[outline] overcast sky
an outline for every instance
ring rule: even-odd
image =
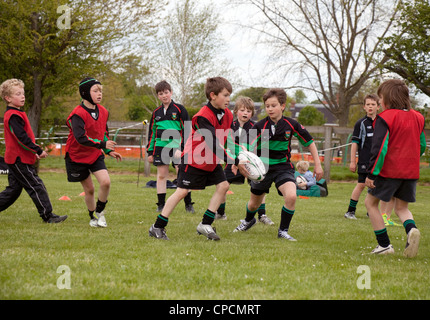
[[[258,42],[258,34],[247,28],[240,27],[240,23],[245,24],[250,21],[254,21],[257,9],[251,5],[247,6],[241,6],[233,5],[234,0],[222,0],[218,1],[208,0],[195,0],[200,5],[208,3],[213,6],[218,16],[213,19],[219,19],[226,23],[220,23],[220,33],[225,40],[227,49],[224,55],[230,62],[236,73],[240,75],[242,88],[247,87],[288,87],[294,84],[284,79],[274,72],[267,73],[274,66],[268,62],[271,49]],[[430,98],[424,95],[421,95],[417,97],[423,104],[426,103],[430,105]],[[316,96],[311,92],[305,91],[308,101],[315,100]],[[169,7],[173,8],[176,2],[181,0],[171,0]],[[287,90],[288,94],[292,94],[294,90]]]

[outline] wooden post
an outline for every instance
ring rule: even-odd
[[[324,178],[328,184],[330,181],[330,175],[331,165],[332,155],[332,151],[327,149],[333,148],[332,147],[332,139],[333,127],[339,126],[336,124],[325,124],[324,127],[324,150],[326,150],[324,153]]]
[[[147,123],[145,126],[145,138],[143,139],[145,142],[145,150],[144,167],[144,173],[145,177],[149,177],[150,175],[150,164],[148,161],[148,154],[146,148],[147,144],[148,144],[149,126]]]

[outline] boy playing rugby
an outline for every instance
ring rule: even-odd
[[[215,214],[229,188],[229,184],[220,163],[221,159],[228,163],[234,163],[233,170],[236,171],[238,167],[243,175],[248,176],[247,171],[237,158],[231,156],[224,147],[226,142],[227,136],[230,132],[233,116],[228,107],[233,86],[224,78],[216,77],[207,79],[205,87],[206,97],[210,100],[192,119],[192,126],[191,133],[186,142],[178,174],[176,191],[169,197],[161,213],[149,230],[149,236],[161,239],[168,240],[165,229],[168,223],[168,218],[176,206],[188,193],[190,189],[203,189],[207,186],[216,185],[216,188],[201,222],[197,227],[197,232],[204,235],[211,240],[221,240],[212,225],[215,218]]]
[[[419,175],[420,156],[425,152],[426,144],[424,129],[424,117],[418,112],[412,109],[409,97],[409,89],[403,81],[392,79],[381,84],[377,91],[383,111],[378,115],[374,123],[374,131],[369,168],[369,173],[366,179],[366,185],[369,189],[365,202],[378,245],[371,253],[378,254],[389,254],[395,252],[390,242],[383,218],[378,207],[380,200],[388,202],[393,196],[395,199],[395,212],[403,224],[407,235],[407,241],[404,256],[411,258],[417,256],[420,237],[420,232],[417,228],[412,214],[408,208],[408,202],[416,202],[416,186]]]
[[[35,137],[25,111],[21,110],[25,103],[25,97],[24,84],[21,80],[15,79],[9,79],[2,83],[0,87],[0,95],[7,104],[7,108],[4,117],[4,132],[6,148],[5,155],[5,161],[9,168],[8,177],[9,184],[4,191],[0,193],[0,212],[11,206],[19,197],[24,188],[31,198],[44,222],[49,223],[58,223],[64,221],[68,215],[59,216],[52,213],[52,206],[47,191],[43,182],[38,175],[34,165],[37,159],[47,158],[48,154],[35,144]]]
[[[254,127],[257,131],[258,135],[252,145],[256,147],[258,153],[261,153],[261,159],[269,168],[264,180],[257,183],[253,181],[251,183],[251,194],[250,199],[247,205],[245,218],[233,232],[245,231],[251,228],[256,222],[255,215],[266,194],[274,181],[279,195],[282,195],[284,199],[284,205],[281,211],[281,220],[278,232],[278,238],[283,238],[292,241],[296,241],[288,232],[291,220],[295,211],[296,193],[296,180],[294,176],[295,172],[294,166],[290,161],[290,152],[291,140],[293,136],[297,137],[303,146],[307,146],[314,160],[315,166],[314,174],[318,181],[322,178],[323,172],[317,149],[312,137],[306,129],[296,121],[283,115],[286,105],[287,94],[283,89],[270,89],[263,97],[266,112],[269,116],[256,123]]]
[[[66,153],[65,160],[68,182],[80,182],[85,193],[85,202],[90,215],[90,227],[107,227],[104,211],[107,201],[110,189],[110,178],[104,160],[104,155],[101,150],[120,161],[122,160],[121,154],[113,151],[117,143],[109,139],[107,124],[109,113],[100,103],[102,99],[102,87],[100,82],[93,78],[86,78],[79,84],[79,91],[82,98],[82,103],[73,110],[67,119],[67,125],[69,128],[69,133],[66,145]],[[95,200],[95,191],[93,182],[91,177],[91,173],[95,176],[100,186],[98,194],[98,200],[96,204]]]

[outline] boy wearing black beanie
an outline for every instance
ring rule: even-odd
[[[105,208],[110,189],[110,178],[104,160],[106,154],[115,158],[120,161],[122,160],[121,155],[114,151],[116,142],[109,140],[108,129],[107,123],[109,114],[107,110],[100,104],[102,97],[102,87],[100,82],[93,78],[85,78],[80,82],[79,89],[82,101],[71,113],[67,119],[67,125],[69,128],[69,134],[66,146],[66,153],[65,160],[68,179],[69,182],[80,182],[85,193],[85,200],[90,216],[90,226],[95,227],[107,227],[106,219],[104,213]],[[98,199],[97,204],[95,201],[95,188],[91,177],[91,173],[95,176],[99,184]]]

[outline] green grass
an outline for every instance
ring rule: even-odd
[[[343,219],[355,182],[329,183],[329,196],[325,198],[298,199],[290,233],[299,241],[291,242],[280,240],[276,236],[282,202],[273,186],[267,198],[267,211],[275,226],[257,225],[245,233],[232,233],[244,216],[250,189],[246,186],[232,185],[233,195],[228,195],[227,210],[228,220],[214,222],[222,241],[216,242],[207,241],[205,237],[197,235],[195,230],[215,188],[192,192],[197,214],[185,214],[183,202],[179,204],[172,215],[167,230],[170,241],[159,241],[148,236],[148,230],[156,217],[156,190],[143,187],[150,178],[140,177],[140,186],[136,184],[137,174],[111,174],[112,185],[107,210],[108,229],[95,229],[88,227],[89,217],[82,197],[80,184],[67,183],[65,173],[41,171],[40,175],[49,192],[55,213],[70,215],[63,224],[47,225],[43,223],[28,195],[24,192],[14,205],[0,214],[0,299],[168,299],[255,299],[259,300],[314,299],[429,299],[428,276],[430,253],[428,238],[430,231],[428,214],[430,186],[419,185],[417,191],[417,202],[409,206],[422,233],[419,255],[413,259],[403,258],[402,253],[406,239],[403,227],[389,227],[388,231],[396,253],[389,256],[373,256],[368,254],[377,244],[364,207],[364,193],[360,199],[356,221]],[[361,290],[357,288],[357,267],[367,265],[371,272],[371,289]],[[56,269],[64,264],[70,268],[71,290],[57,288],[57,280],[61,275]],[[0,190],[7,186],[7,176],[0,176]],[[63,195],[68,195],[73,201],[57,201]]]

